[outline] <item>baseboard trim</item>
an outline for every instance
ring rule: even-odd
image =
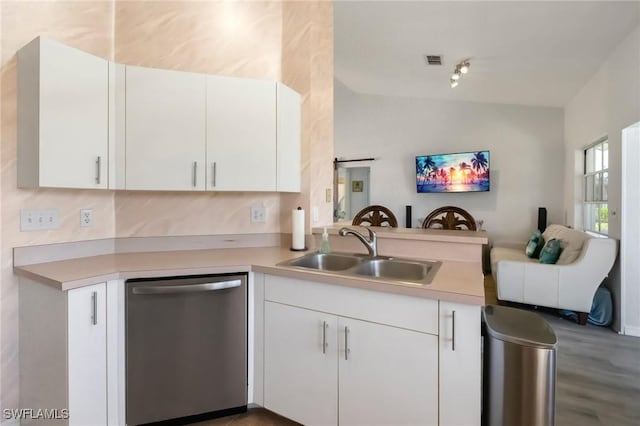
[[[624,329],[624,335],[632,336],[636,337],[640,337],[640,327],[633,327],[625,326]]]

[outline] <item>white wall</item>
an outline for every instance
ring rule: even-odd
[[[466,209],[478,220],[484,220],[484,227],[493,241],[524,241],[537,226],[537,207],[542,206],[548,207],[549,223],[563,223],[563,111],[559,108],[549,108],[389,97],[356,94],[336,80],[334,84],[335,155],[340,158],[376,157],[371,166],[371,182],[370,203],[385,205],[393,211],[400,224],[404,223],[404,205],[413,205],[414,227],[432,210],[445,205],[454,205]],[[490,150],[491,191],[482,193],[448,194],[417,194],[415,180],[415,156],[419,155],[481,150]]]
[[[582,199],[582,182],[580,177],[583,172],[582,149],[603,136],[608,135],[609,141],[609,190],[608,194],[609,212],[609,235],[620,240],[621,170],[621,130],[640,120],[640,27],[637,27],[612,53],[592,78],[565,107],[565,193],[564,208],[567,214],[567,222],[579,229],[582,225],[582,212],[580,203]],[[609,278],[608,285],[613,294],[616,313],[614,328],[620,331],[620,275],[617,263]]]
[[[620,253],[621,281],[621,294],[623,303],[621,309],[622,331],[626,334],[630,334],[640,337],[640,265],[637,261],[640,257],[640,228],[640,169],[638,165],[640,161],[640,121],[633,126],[623,130],[622,141],[622,191],[620,219],[621,217],[621,235],[637,236],[633,238],[621,238]]]

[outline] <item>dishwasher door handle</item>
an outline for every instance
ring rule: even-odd
[[[135,294],[164,294],[187,293],[214,291],[222,290],[241,286],[242,281],[238,279],[239,280],[224,281],[211,283],[207,283],[187,285],[159,286],[144,286],[134,287],[132,291]]]

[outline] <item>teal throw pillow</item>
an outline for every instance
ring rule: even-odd
[[[560,240],[556,239],[550,239],[544,246],[540,254],[539,262],[545,264],[555,264],[559,257],[562,250]]]
[[[539,230],[536,230],[532,235],[528,242],[526,247],[525,254],[530,258],[538,258],[541,251],[544,245],[544,240]]]

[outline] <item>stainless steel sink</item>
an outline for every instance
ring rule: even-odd
[[[341,271],[351,268],[359,263],[363,258],[351,255],[333,254],[311,253],[299,258],[284,262],[288,266],[292,266],[312,269],[324,271]]]
[[[359,264],[353,271],[355,274],[375,277],[379,278],[396,279],[404,281],[416,281],[421,282],[426,280],[430,284],[437,269],[436,262],[415,261],[392,259],[374,259]]]
[[[368,277],[374,280],[379,279],[411,282],[425,285],[431,283],[441,263],[437,261],[428,261],[378,256],[374,257],[360,254],[338,253],[323,254],[319,253],[310,253],[301,257],[285,261],[278,264],[280,266],[309,269],[334,273],[341,275],[350,276]]]

